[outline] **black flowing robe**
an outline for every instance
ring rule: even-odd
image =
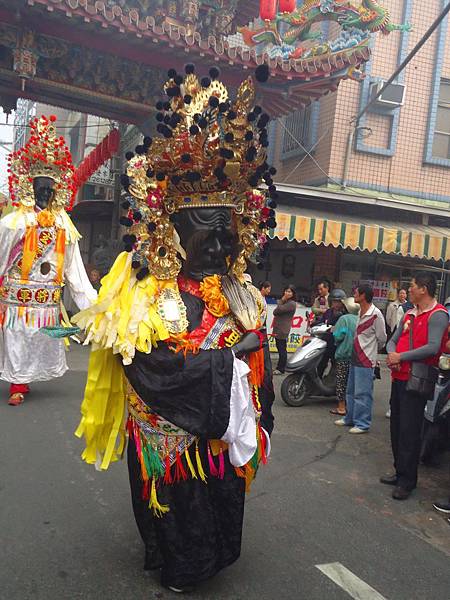
[[[131,435],[128,447],[128,466],[134,514],[145,546],[145,570],[161,568],[162,585],[180,588],[189,587],[216,574],[221,569],[233,563],[240,555],[245,493],[245,480],[238,476],[228,457],[228,452],[224,452],[225,471],[222,479],[209,476],[206,484],[199,479],[188,479],[169,485],[162,484],[158,488],[158,498],[161,504],[169,505],[170,510],[161,517],[155,516],[148,506],[148,500],[142,499],[142,484],[140,466],[133,438]],[[230,416],[230,397],[234,356],[230,349],[214,350],[202,350],[197,354],[175,354],[162,342],[158,348],[147,354],[137,352],[132,364],[125,367],[125,374],[140,398],[155,412],[165,419],[199,438],[198,448],[203,465],[208,465],[207,440],[221,438],[227,429]],[[270,356],[266,363],[265,382],[260,394],[262,409],[261,423],[270,435],[273,427],[271,408],[273,397]],[[188,298],[183,294],[191,327],[198,323],[198,312],[191,309],[193,305],[204,311],[197,298]]]

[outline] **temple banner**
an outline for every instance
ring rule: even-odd
[[[287,352],[294,352],[303,342],[307,336],[307,316],[308,308],[297,303],[297,308],[292,321],[290,333],[287,342]],[[271,352],[275,352],[277,351],[274,337],[272,336],[274,317],[273,313],[276,307],[276,304],[268,304],[267,323],[267,331],[269,339],[269,347]]]

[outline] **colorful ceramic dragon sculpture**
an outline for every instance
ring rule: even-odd
[[[356,6],[348,0],[305,0],[302,6],[290,13],[278,13],[273,20],[251,26],[240,28],[245,44],[252,47],[256,46],[259,52],[268,52],[271,57],[280,56],[284,58],[301,58],[339,51],[366,44],[371,34],[377,32],[388,34],[395,30],[405,31],[411,29],[409,24],[398,25],[391,23],[389,11],[381,6],[374,0],[362,0],[360,5]],[[339,23],[341,30],[339,37],[333,41],[324,41],[322,30],[312,30],[313,25],[323,21],[333,21]],[[303,43],[308,40],[319,42],[316,46],[305,47]]]

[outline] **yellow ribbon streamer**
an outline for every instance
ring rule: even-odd
[[[25,236],[23,254],[22,261],[22,265],[21,276],[23,280],[28,280],[29,274],[37,255],[38,247],[37,225],[33,225],[31,226],[27,226]]]
[[[75,433],[78,438],[85,437],[86,447],[82,454],[83,460],[90,464],[96,464],[103,470],[107,469],[112,461],[116,461],[122,457],[126,439],[125,426],[126,396],[125,378],[118,357],[113,355],[111,349],[101,349],[91,352],[84,398],[81,408],[82,419]]]

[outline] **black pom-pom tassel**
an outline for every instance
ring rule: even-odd
[[[174,86],[167,88],[166,92],[167,96],[168,96],[171,98],[177,97],[181,95],[181,91],[179,86]]]
[[[255,147],[251,146],[246,152],[245,157],[245,159],[249,162],[253,161],[255,158],[257,154],[257,151]]]
[[[262,64],[257,67],[255,71],[255,76],[258,82],[263,83],[267,82],[268,79],[270,74],[269,68],[267,64]]]
[[[133,225],[133,221],[129,218],[124,216],[119,219],[120,224],[126,227],[130,227]]]
[[[136,279],[139,281],[141,281],[150,274],[149,269],[146,267],[145,267],[138,271],[136,275]]]
[[[265,128],[268,123],[269,123],[270,119],[269,115],[265,114],[262,114],[258,121],[257,126],[260,130],[261,129]]]
[[[220,70],[216,67],[211,67],[209,71],[209,74],[212,80],[213,80],[217,79],[220,75]]]

